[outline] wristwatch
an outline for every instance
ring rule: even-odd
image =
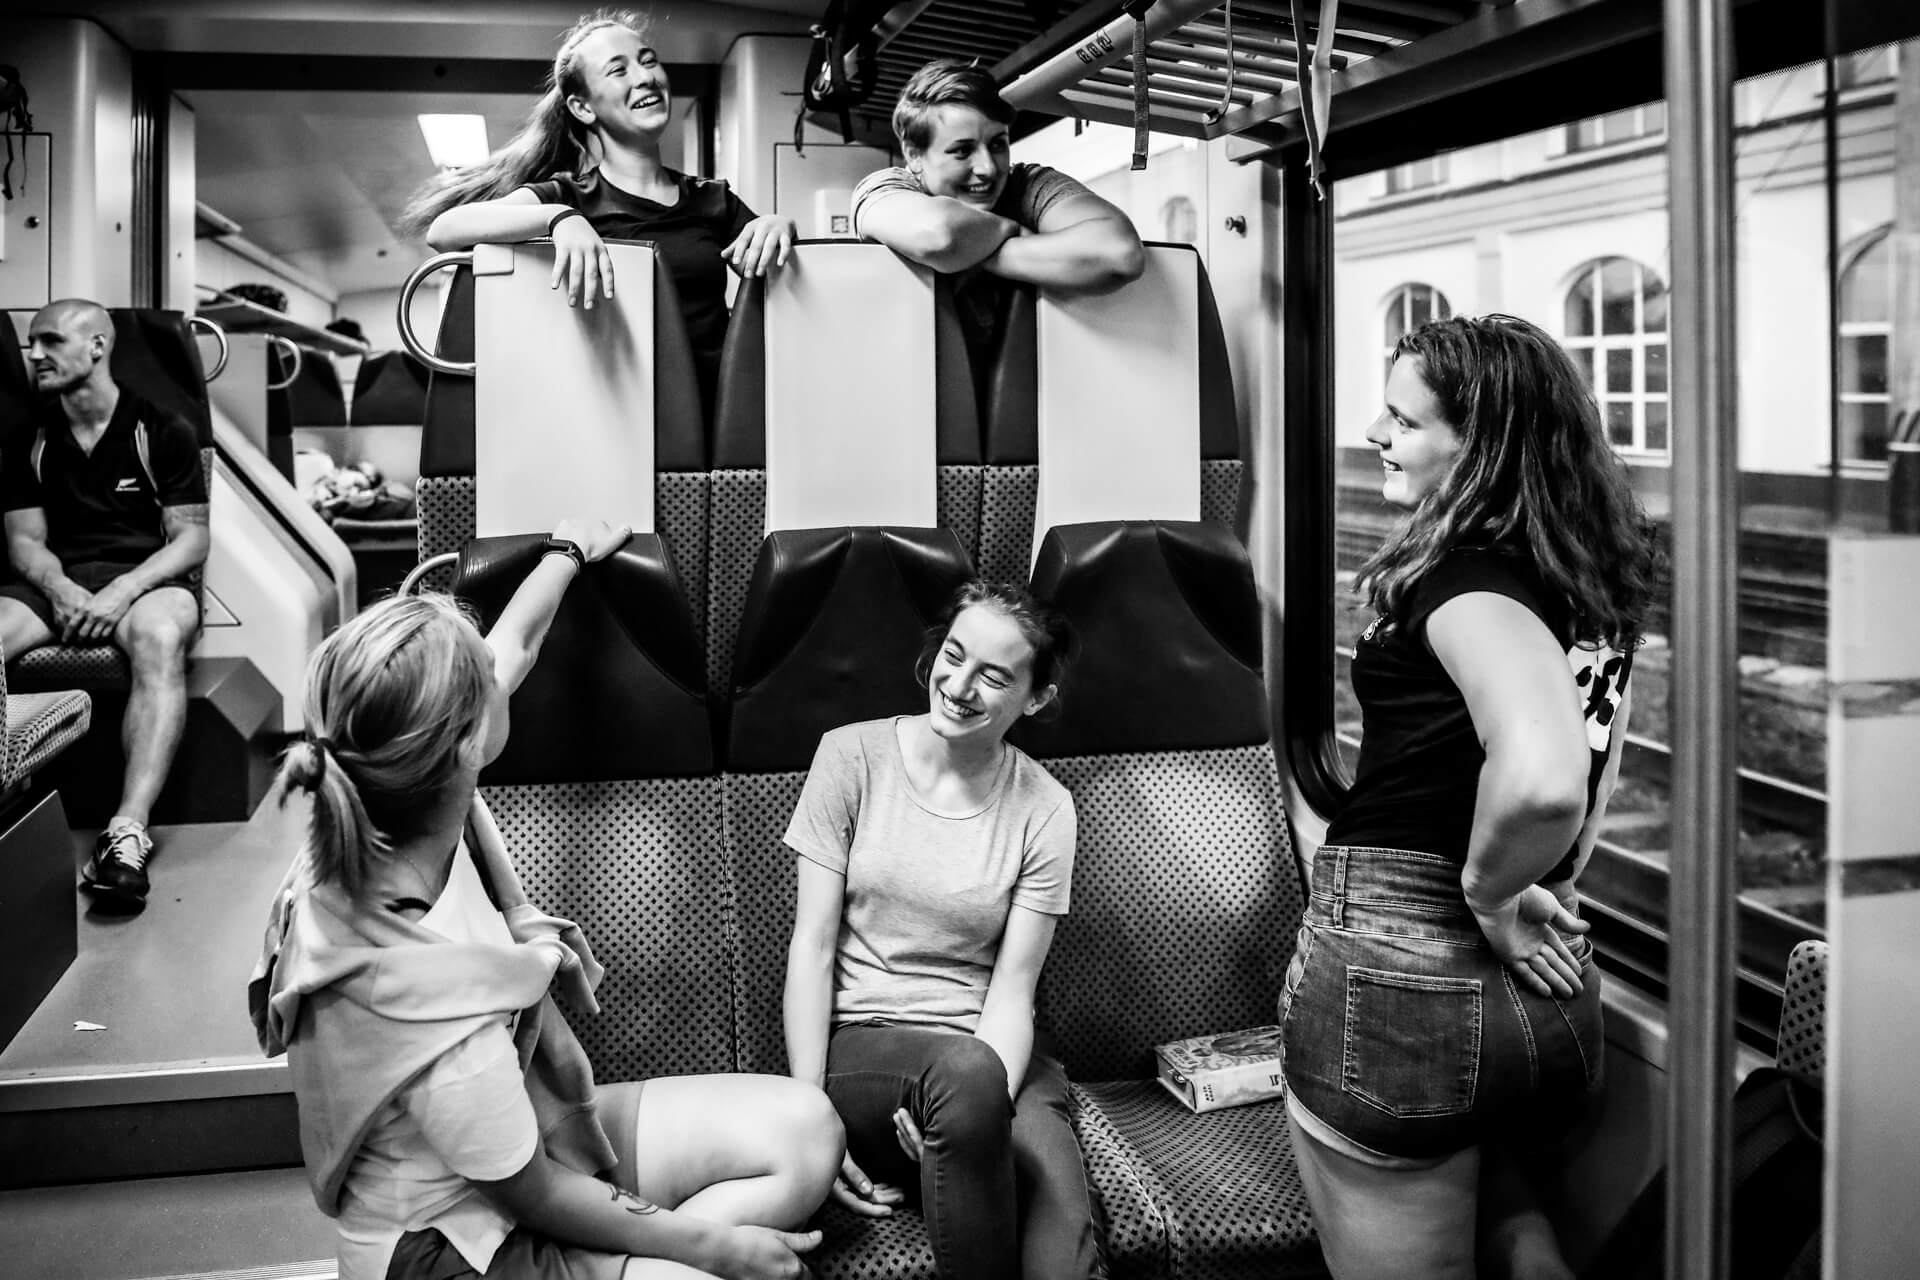
[[[542,557],[558,554],[570,558],[579,570],[584,570],[588,562],[583,549],[573,540],[555,537],[549,537],[542,545]]]

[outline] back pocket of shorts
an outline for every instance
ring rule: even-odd
[[[1474,1105],[1482,1031],[1482,983],[1473,979],[1401,973],[1351,966],[1347,970],[1343,1086],[1346,1091],[1396,1117],[1446,1116],[1469,1112]]]

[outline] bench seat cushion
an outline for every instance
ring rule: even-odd
[[[114,644],[77,646],[50,644],[26,652],[8,664],[8,684],[10,689],[22,692],[40,692],[74,689],[125,691],[130,681],[130,670],[125,656]]]
[[[5,710],[5,778],[9,783],[30,774],[85,736],[90,724],[91,700],[85,692],[62,691],[42,693],[7,694]]]
[[[1075,1121],[1090,1167],[1116,1166],[1096,1180],[1109,1216],[1108,1231],[1116,1278],[1165,1274],[1175,1280],[1262,1280],[1327,1274],[1312,1229],[1306,1196],[1292,1154],[1283,1103],[1277,1101],[1195,1115],[1153,1081],[1128,1081],[1072,1085]],[[1107,1186],[1123,1181],[1139,1186],[1142,1195],[1117,1202],[1107,1198]],[[1145,1262],[1156,1234],[1164,1239],[1165,1270],[1152,1270]],[[1131,1217],[1144,1200],[1153,1216],[1144,1222]]]

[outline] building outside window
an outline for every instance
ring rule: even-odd
[[[1394,348],[1405,334],[1431,321],[1447,319],[1452,315],[1451,307],[1444,294],[1429,285],[1412,283],[1400,287],[1391,294],[1386,304],[1383,331],[1383,345],[1387,370],[1390,374]]]
[[[1666,122],[1665,102],[1656,102],[1577,122],[1567,126],[1566,151],[1571,153],[1601,148],[1641,139],[1658,137],[1664,134]]]
[[[1836,86],[1843,91],[1886,82],[1892,78],[1897,68],[1897,45],[1886,45],[1842,56],[1836,63]]]
[[[1446,159],[1444,155],[1436,155],[1425,159],[1394,167],[1385,171],[1385,183],[1384,194],[1390,196],[1441,185],[1446,181],[1447,173]]]
[[[1888,362],[1891,334],[1892,258],[1889,234],[1883,228],[1845,266],[1840,283],[1839,366],[1837,372],[1840,461],[1852,463],[1883,463],[1887,460],[1888,420],[1890,409]]]
[[[1578,270],[1565,298],[1563,344],[1587,378],[1599,403],[1610,441],[1623,452],[1664,453],[1670,448],[1668,410],[1667,287],[1654,270],[1623,256],[1593,260]]]

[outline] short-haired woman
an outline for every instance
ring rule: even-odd
[[[929,703],[926,713],[846,726],[824,735],[784,840],[798,855],[798,891],[783,1010],[791,1072],[797,1080],[825,1086],[848,1131],[848,1155],[832,1195],[856,1213],[887,1215],[915,1184],[941,1280],[1067,1280],[1093,1275],[1099,1259],[1084,1166],[1068,1117],[1065,1074],[1034,1029],[1035,991],[1058,918],[1068,911],[1077,826],[1071,796],[1041,766],[1004,740],[1010,728],[1053,702],[1070,640],[1063,621],[1020,589],[974,583],[964,589],[921,665]]]
[[[1492,316],[1438,321],[1408,333],[1394,349],[1383,412],[1366,433],[1381,455],[1384,497],[1411,518],[1363,567],[1359,580],[1378,616],[1357,643],[1352,676],[1365,724],[1356,781],[1313,861],[1313,892],[1282,999],[1284,1066],[1295,1150],[1323,1250],[1335,1277],[1474,1277],[1477,1251],[1504,1259],[1485,1274],[1567,1275],[1544,1218],[1509,1213],[1504,1193],[1519,1162],[1550,1153],[1601,1087],[1600,988],[1574,884],[1596,841],[1625,738],[1627,676],[1654,585],[1650,534],[1584,379],[1554,339],[1524,320]]]

